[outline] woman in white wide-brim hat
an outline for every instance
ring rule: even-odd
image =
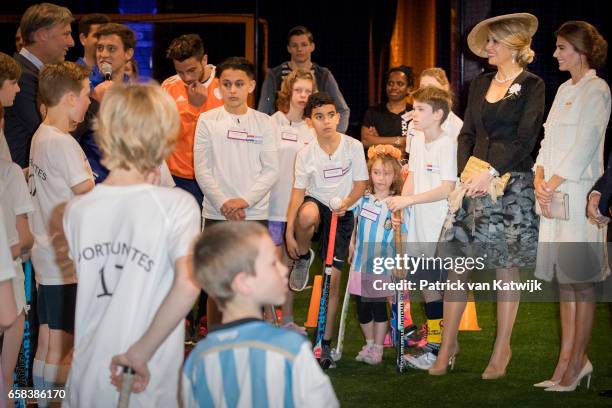
[[[438,249],[439,257],[455,243],[484,249],[488,269],[496,269],[496,279],[504,284],[519,281],[518,267],[535,265],[539,222],[536,214],[531,154],[540,133],[544,111],[544,84],[541,78],[524,69],[534,58],[531,40],[538,27],[537,17],[527,13],[517,13],[490,18],[477,24],[468,35],[468,44],[473,53],[486,59],[498,70],[480,75],[471,82],[463,126],[458,138],[458,172],[462,173],[471,155],[488,163],[487,168],[476,173],[462,184],[466,192],[456,213],[452,226],[443,229]],[[482,379],[491,380],[504,376],[511,358],[510,339],[519,304],[520,291],[500,290],[497,294],[497,333],[495,343],[488,365],[482,374]],[[453,364],[458,350],[457,331],[467,298],[465,291],[446,291],[444,298],[444,323],[442,345],[435,363],[428,372],[432,375],[443,375]],[[497,176],[511,174],[502,196],[493,198],[488,193]],[[468,273],[460,274],[452,270],[448,274],[449,281],[466,280]]]

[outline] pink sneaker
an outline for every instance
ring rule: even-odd
[[[364,362],[366,357],[370,352],[370,349],[374,346],[370,346],[366,344],[366,345],[363,346],[361,350],[355,358],[356,361],[360,362]]]
[[[364,358],[364,362],[371,365],[376,365],[381,363],[382,361],[383,351],[383,347],[374,345],[374,346],[370,347],[369,352]]]

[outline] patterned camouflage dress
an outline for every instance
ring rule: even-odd
[[[489,196],[474,198],[465,197],[455,217],[455,221],[451,227],[442,231],[440,242],[445,244],[440,246],[446,248],[443,252],[448,253],[448,249],[456,249],[455,244],[462,247],[461,252],[465,255],[485,256],[487,268],[505,268],[535,265],[538,239],[539,218],[535,212],[535,200],[533,182],[533,174],[529,172],[512,172],[503,197],[498,198],[497,202],[493,202]]]

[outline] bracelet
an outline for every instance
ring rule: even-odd
[[[489,170],[488,171],[491,176],[494,177],[498,176],[499,174],[493,167],[489,167]]]
[[[400,146],[401,144],[401,138],[398,136],[396,139],[395,143],[393,143],[397,146]]]

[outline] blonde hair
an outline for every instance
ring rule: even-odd
[[[141,84],[136,83],[127,85],[117,84],[110,88],[105,94],[98,117],[94,124],[95,134],[95,139],[103,154],[102,163],[110,170],[117,168],[128,170],[134,168],[144,174],[150,172],[160,165],[165,158],[174,148],[178,135],[180,121],[176,104],[166,92],[156,83]]]
[[[419,78],[427,77],[426,76],[434,78],[438,82],[443,86],[451,87],[449,81],[445,72],[442,68],[434,67],[433,68],[429,68],[422,71]]]
[[[316,93],[316,81],[312,73],[304,70],[296,69],[286,76],[282,82],[280,90],[279,90],[276,103],[278,110],[284,113],[288,113],[290,108],[290,103],[293,90],[293,87],[299,79],[312,81],[312,93]]]
[[[252,276],[255,276],[255,264],[259,254],[259,238],[267,234],[267,230],[259,223],[250,221],[227,221],[207,227],[196,242],[194,252],[194,278],[203,289],[213,298],[220,308],[224,308],[227,302],[233,300],[234,294],[231,285],[237,274],[242,272]]]
[[[41,28],[48,29],[60,24],[64,25],[69,24],[74,20],[72,14],[68,8],[48,3],[42,3],[29,6],[22,16],[20,23],[20,30],[25,47],[34,43],[34,33]]]
[[[73,62],[64,61],[59,63],[45,65],[42,69],[39,75],[38,90],[38,94],[40,97],[40,103],[44,104],[47,108],[55,107],[66,93],[73,92],[78,96],[84,87],[82,82],[89,77],[89,70],[82,66]]]
[[[434,68],[429,68],[422,71],[420,75],[420,80],[424,77],[430,77],[435,79],[441,86],[446,88],[445,91],[447,91],[451,98],[451,109],[453,103],[454,95],[449,81],[445,71],[441,68],[437,67],[432,67]]]
[[[527,25],[521,19],[506,19],[504,20],[496,21],[488,25],[489,35],[500,43],[504,45],[512,51],[514,56],[514,60],[519,66],[524,67],[533,61],[536,53],[531,48],[531,42],[532,38]]]
[[[452,104],[452,98],[449,92],[433,86],[426,86],[418,89],[412,93],[414,101],[425,103],[431,106],[433,111],[442,110],[443,114],[440,123],[444,123],[450,112]]]

